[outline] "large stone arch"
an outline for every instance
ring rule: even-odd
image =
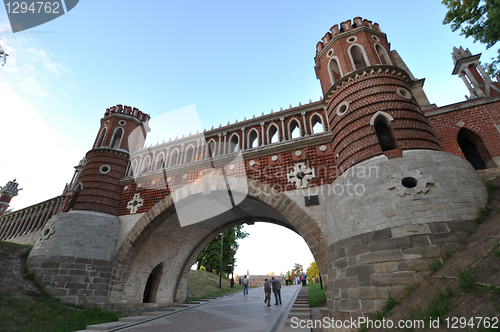
[[[208,175],[175,191],[158,202],[135,223],[119,247],[115,256],[111,281],[109,303],[126,303],[131,306],[140,303],[146,281],[151,270],[162,262],[164,269],[162,274],[165,279],[159,287],[158,303],[182,302],[186,296],[187,273],[203,248],[217,235],[228,228],[245,223],[264,221],[282,225],[296,232],[304,238],[316,261],[325,284],[327,284],[327,250],[326,231],[322,230],[315,219],[289,197],[290,194],[301,194],[297,192],[288,193],[278,192],[268,185],[241,177],[224,177],[217,175]],[[215,195],[226,192],[229,184],[232,196],[245,197],[238,205],[224,213],[198,223],[181,227],[176,212],[176,204],[196,199],[202,195]]]

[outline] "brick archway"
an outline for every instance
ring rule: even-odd
[[[176,215],[175,204],[188,200],[196,194],[211,194],[227,190],[227,183],[221,175],[207,175],[163,198],[145,213],[133,226],[118,249],[113,264],[109,303],[140,303],[147,277],[153,268],[163,261],[165,266],[164,275],[169,285],[163,284],[163,296],[158,296],[158,303],[182,302],[186,296],[187,273],[203,248],[219,233],[233,226],[260,221],[270,222],[284,226],[296,232],[304,238],[316,261],[325,284],[327,284],[327,249],[326,236],[314,218],[310,216],[286,194],[275,190],[271,187],[258,181],[235,177],[228,177],[227,180],[231,185],[232,194],[245,197],[241,203],[224,214],[193,225],[181,227]],[[176,253],[168,252],[168,245],[175,247]]]

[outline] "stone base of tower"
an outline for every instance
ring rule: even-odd
[[[45,288],[48,293],[58,297],[65,302],[104,306],[108,301],[112,267],[112,258],[114,254],[120,226],[117,216],[107,214],[85,211],[70,211],[51,218],[43,229],[28,258],[28,268],[35,273],[36,280]]]
[[[401,158],[389,160],[384,156],[371,159],[348,170],[334,182],[329,207],[328,261],[329,291],[327,296],[328,316],[336,320],[349,320],[368,315],[381,308],[390,296],[400,298],[405,287],[421,280],[429,274],[432,262],[443,258],[444,254],[456,250],[461,240],[467,236],[466,230],[472,228],[478,212],[486,203],[487,196],[483,182],[468,162],[454,155],[438,151],[406,151]],[[350,195],[345,188],[351,188]]]

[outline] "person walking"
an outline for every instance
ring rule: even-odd
[[[303,288],[305,286],[306,286],[307,279],[307,275],[304,273],[301,279],[302,283]]]
[[[288,286],[289,284],[289,277],[287,273],[285,276],[285,286]]]
[[[278,298],[280,306],[282,304],[281,295],[281,282],[273,277],[271,282],[275,298],[275,305],[278,305]]]
[[[242,281],[243,283],[243,291],[244,295],[248,295],[248,285],[249,281],[246,275],[245,275]]]
[[[271,294],[271,280],[268,280],[266,277],[264,285],[265,298],[264,302],[267,303],[267,306],[270,306]]]

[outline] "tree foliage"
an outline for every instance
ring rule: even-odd
[[[1,46],[0,44],[0,61],[2,64],[2,66],[4,66],[6,62],[6,60],[9,55],[5,52]]]
[[[221,235],[218,235],[215,239],[210,242],[203,250],[198,257],[195,263],[198,265],[198,269],[204,267],[207,271],[219,274],[220,265],[221,243]],[[229,275],[232,271],[232,266],[229,265],[233,263],[233,253],[231,249],[231,244],[238,250],[238,245],[237,240],[247,237],[249,234],[243,230],[243,226],[238,226],[229,229],[224,232],[223,247],[223,274]]]
[[[292,270],[292,276],[294,277],[301,276],[299,275],[303,274],[303,266],[297,263],[295,263],[295,265],[293,269]]]
[[[318,282],[319,278],[319,269],[316,262],[315,261],[310,264],[306,271],[307,277],[310,283],[317,282]],[[314,277],[314,282],[313,280]]]
[[[486,45],[487,50],[497,43],[500,38],[500,0],[443,0],[442,3],[449,9],[442,24],[450,24],[452,31],[456,31],[460,29],[460,35],[473,38],[475,43],[477,41]],[[493,77],[500,75],[500,70],[496,68],[500,61],[500,50],[499,48],[497,59],[492,59],[492,63],[486,64],[486,69],[489,75]]]

